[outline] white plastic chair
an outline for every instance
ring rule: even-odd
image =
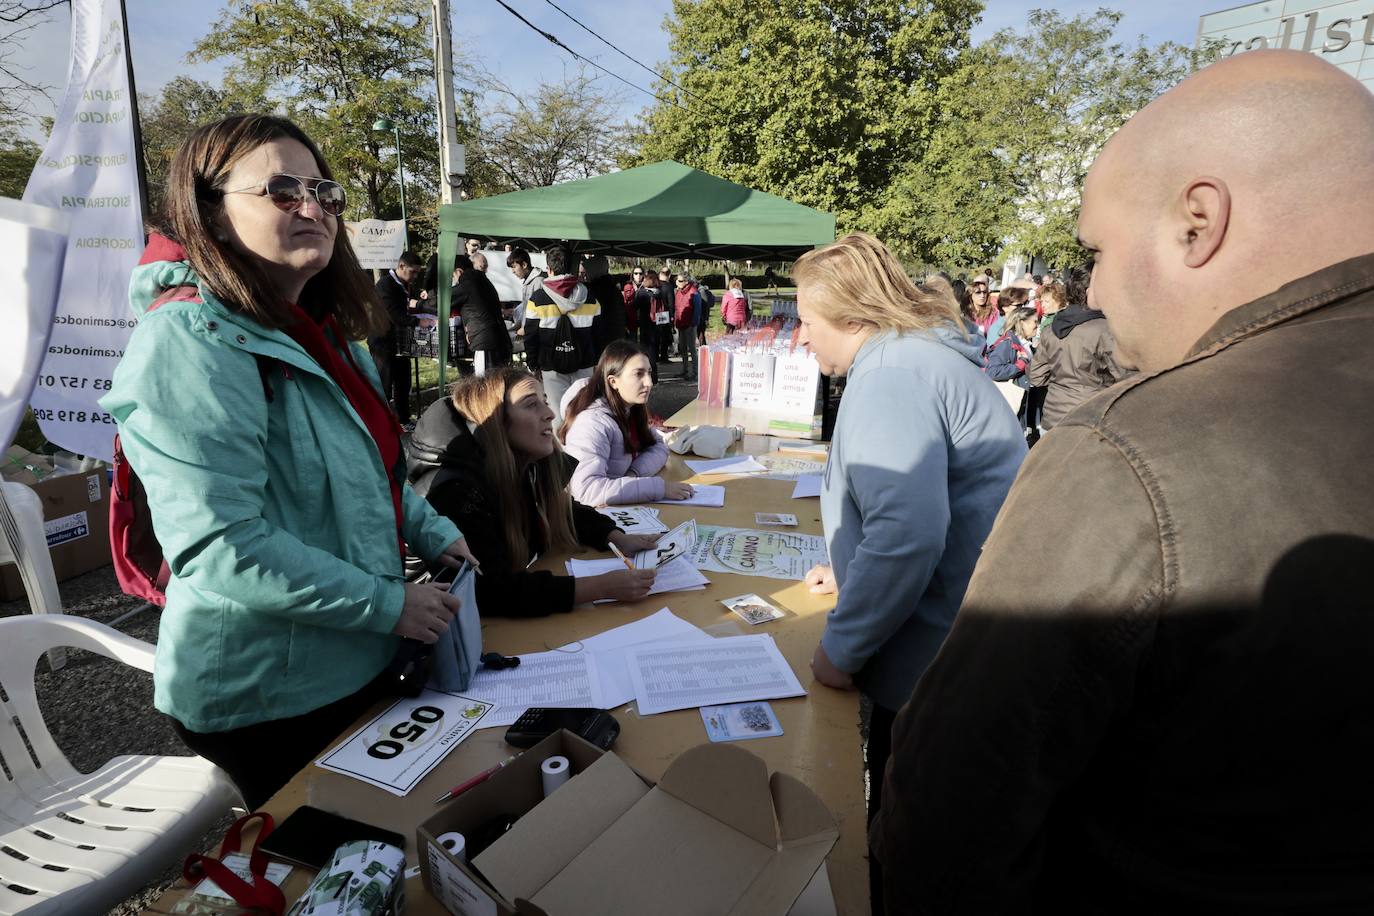
[[[33,613],[63,613],[63,607],[46,540],[42,501],[33,490],[23,484],[0,481],[0,565],[15,562]],[[50,670],[57,671],[66,664],[65,648],[58,647],[48,651]]]
[[[73,768],[55,744],[43,720],[35,695],[34,672],[39,654],[56,646],[71,646],[104,655],[145,671],[153,670],[153,646],[92,621],[58,614],[0,618],[0,753],[7,778],[0,780],[0,914],[102,914],[157,877],[163,869],[191,850],[216,820],[242,801],[225,773],[201,757],[122,756],[113,759],[95,773],[82,775]]]

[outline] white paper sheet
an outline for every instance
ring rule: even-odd
[[[695,460],[687,460],[683,462],[697,474],[756,474],[767,470],[766,466],[762,464],[751,455],[741,456],[732,456],[719,459]]]
[[[662,523],[658,516],[658,510],[646,507],[624,507],[614,506],[601,508],[596,511],[611,519],[615,525],[627,534],[654,534],[668,531],[668,526]]]
[[[402,698],[356,731],[341,744],[316,762],[317,766],[361,780],[398,796],[404,796],[431,770],[475,729],[492,724],[484,721],[494,710],[493,701],[483,701],[469,693],[462,695],[426,689],[416,698]]]
[[[760,460],[766,469],[766,473],[759,475],[767,479],[795,481],[803,476],[812,476],[824,473],[825,463],[804,458],[776,455],[767,455]]]
[[[657,569],[688,553],[697,542],[697,526],[694,519],[689,519],[660,537],[656,545],[651,549],[639,552],[633,559],[634,567],[641,570]]]
[[[796,484],[791,498],[820,497],[822,487],[822,474],[805,474],[796,478]]]
[[[518,667],[499,670],[478,669],[466,694],[493,703],[499,707],[483,721],[482,727],[513,724],[525,710],[531,707],[571,707],[606,708],[601,692],[599,676],[595,657],[587,653],[549,651],[518,656],[522,661]]]
[[[711,641],[711,637],[697,627],[678,617],[665,607],[656,613],[642,619],[604,632],[564,647],[562,651],[582,651],[595,655],[606,708],[621,705],[635,699],[635,689],[628,672],[627,657],[631,647],[645,645],[661,646],[703,641]]]
[[[650,590],[649,594],[702,589],[711,583],[696,568],[687,556],[682,556],[657,569],[654,586]],[[565,562],[568,573],[576,578],[590,577],[626,568],[618,558],[586,560],[571,559]],[[613,599],[601,599],[594,603],[607,603]]]
[[[676,500],[659,500],[661,504],[680,506],[695,506],[715,508],[723,508],[725,501],[725,487],[720,485],[692,484],[693,494],[686,499]]]
[[[709,643],[695,642],[671,646],[638,646],[630,648],[627,660],[640,715],[644,715],[702,706],[802,696],[806,693],[769,634],[714,639]]]

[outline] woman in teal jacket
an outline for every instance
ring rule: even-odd
[[[226,769],[252,809],[262,804],[381,695],[383,674],[402,636],[432,642],[445,630],[458,602],[440,589],[403,582],[404,545],[432,564],[456,565],[470,555],[459,531],[406,487],[398,424],[383,399],[371,360],[355,341],[374,329],[378,308],[339,223],[345,197],[313,143],[291,122],[267,116],[237,116],[200,128],[179,149],[168,178],[167,237],[153,235],[131,282],[130,302],[141,319],[102,405],[117,422],[124,452],[145,487],[154,529],[171,572],[157,645],[154,701],[189,747]]]

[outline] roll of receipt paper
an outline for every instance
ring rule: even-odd
[[[548,757],[541,766],[541,773],[545,798],[549,796],[558,788],[568,781],[570,777],[570,768],[568,759],[560,755]]]
[[[445,850],[461,861],[466,861],[465,837],[461,834],[456,832],[446,832],[437,837],[439,843]]]

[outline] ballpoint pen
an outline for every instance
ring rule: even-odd
[[[460,795],[487,780],[505,766],[516,759],[517,755],[513,755],[505,760],[479,773],[450,790],[436,800],[436,804],[444,802]]]
[[[607,543],[610,549],[626,566],[632,573],[635,569],[634,563],[622,553],[614,543]]]

